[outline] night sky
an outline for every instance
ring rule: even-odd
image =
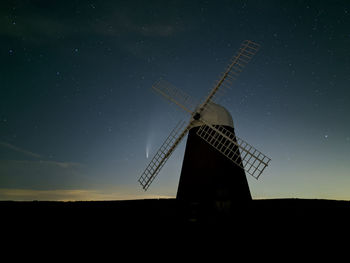
[[[101,1],[70,0],[48,1],[2,0],[0,4],[0,200],[97,200],[174,197],[176,193],[185,145],[185,141],[178,147],[147,192],[143,191],[137,180],[155,152],[176,124],[189,116],[151,91],[151,85],[161,77],[189,94],[198,101],[204,98],[245,38],[259,43],[262,47],[231,88],[220,101],[232,114],[237,135],[273,159],[259,180],[247,177],[253,198],[309,198],[350,199],[350,6],[348,1]]]

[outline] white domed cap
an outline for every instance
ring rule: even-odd
[[[221,125],[233,127],[233,122],[231,114],[223,106],[210,102],[207,106],[203,111],[201,114],[201,119],[213,125]],[[194,121],[193,127],[201,126],[203,124],[201,123],[196,121],[195,123]]]

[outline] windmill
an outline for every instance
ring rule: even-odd
[[[146,191],[183,138],[188,134],[186,147],[177,194],[177,199],[188,201],[216,201],[220,200],[237,201],[252,200],[246,177],[246,172],[258,180],[271,159],[246,142],[235,135],[232,118],[229,112],[223,107],[215,103],[219,91],[223,91],[231,86],[231,85],[258,50],[260,45],[249,40],[244,40],[238,51],[231,60],[227,68],[220,76],[214,87],[203,101],[196,106],[189,95],[163,80],[158,81],[151,87],[155,91],[190,114],[190,121],[180,122],[171,132],[154,156],[138,180],[142,187]]]

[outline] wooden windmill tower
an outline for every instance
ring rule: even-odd
[[[258,50],[259,45],[251,41],[247,40],[242,43],[240,48],[205,99],[199,105],[195,106],[188,95],[163,80],[157,82],[151,87],[171,102],[175,104],[190,114],[190,120],[186,122],[180,122],[172,131],[156,153],[138,180],[145,191],[146,191],[175,149],[188,133],[188,137],[177,194],[177,199],[190,202],[215,202],[219,201],[230,202],[242,202],[252,200],[246,177],[247,173],[258,179],[270,161],[268,157],[243,140],[236,136],[231,115],[224,107],[213,102],[218,91],[229,87]]]

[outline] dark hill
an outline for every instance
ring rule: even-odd
[[[91,224],[103,222],[104,225],[121,223],[125,225],[166,225],[193,224],[220,224],[233,225],[237,222],[254,225],[261,224],[265,225],[278,224],[307,224],[311,223],[328,225],[330,222],[338,224],[347,224],[350,220],[350,201],[299,199],[278,199],[254,200],[250,203],[242,205],[234,205],[228,206],[224,204],[215,207],[196,204],[190,206],[179,202],[174,199],[148,199],[144,200],[110,201],[88,201],[66,202],[38,201],[28,202],[0,201],[0,208],[2,219],[11,222],[32,222],[36,224],[57,224],[71,224],[84,223]]]
[[[350,201],[290,199],[254,200],[249,204],[242,206],[221,207],[220,211],[211,207],[198,205],[188,206],[173,199],[152,199],[147,200],[111,201],[73,202],[22,202],[0,201],[0,218],[4,242],[16,250],[12,257],[22,256],[29,257],[19,246],[33,246],[31,252],[35,257],[47,255],[47,251],[51,251],[50,257],[64,255],[62,259],[66,261],[71,258],[72,252],[77,254],[77,258],[90,257],[95,253],[101,256],[107,253],[112,258],[123,255],[133,258],[138,256],[144,258],[153,253],[163,260],[169,260],[160,255],[166,255],[171,258],[192,255],[194,259],[203,258],[208,259],[208,255],[214,256],[217,262],[220,255],[224,261],[231,255],[231,260],[246,257],[250,259],[257,257],[275,258],[284,261],[294,256],[299,262],[307,252],[312,260],[316,251],[319,256],[333,246],[338,252],[341,244],[347,245],[350,217]]]

